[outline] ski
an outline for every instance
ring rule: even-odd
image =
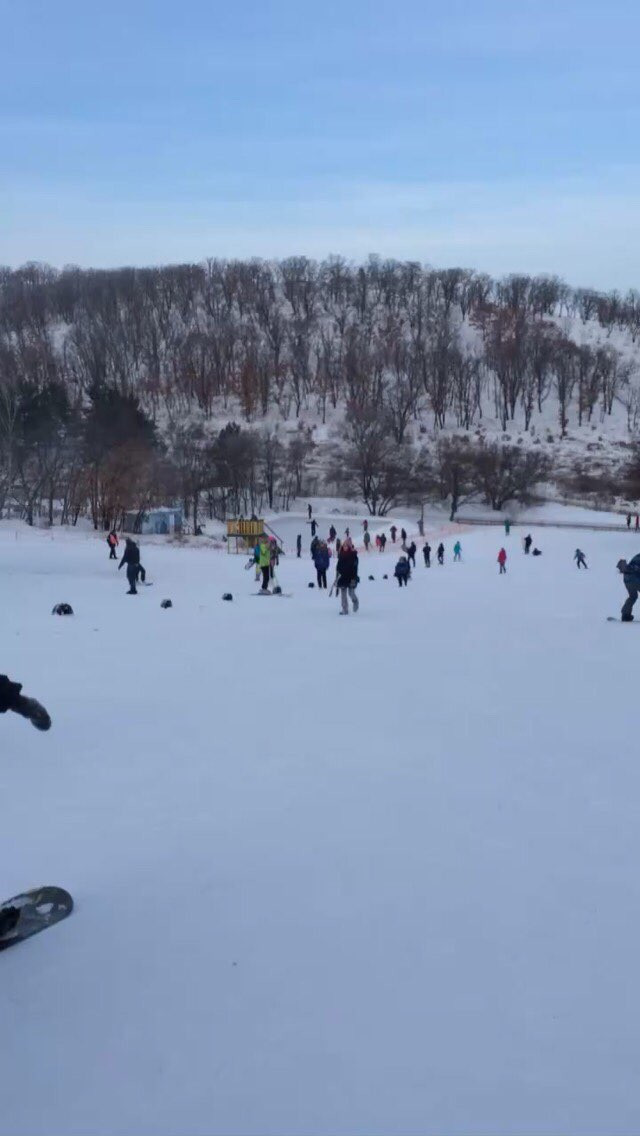
[[[51,886],[43,886],[20,894],[0,904],[0,950],[3,950],[44,930],[67,917],[73,909],[73,900],[70,894],[62,888]]]

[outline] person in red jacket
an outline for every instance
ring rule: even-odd
[[[109,559],[117,560],[116,549],[119,544],[119,539],[115,529],[112,529],[107,537],[107,541],[110,551]]]
[[[499,574],[506,574],[506,565],[507,555],[503,546],[499,552],[497,559],[499,566]]]

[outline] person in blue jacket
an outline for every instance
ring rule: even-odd
[[[628,593],[628,597],[621,610],[621,620],[624,622],[629,622],[634,620],[633,609],[640,590],[640,554],[635,556],[628,563],[624,558],[618,561],[617,567],[623,576],[623,581]]]
[[[327,589],[327,573],[329,566],[330,556],[327,543],[321,540],[317,542],[313,555],[314,565],[316,569],[318,587]]]

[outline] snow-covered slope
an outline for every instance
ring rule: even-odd
[[[637,1133],[640,1098],[635,1056],[640,1046],[640,885],[639,766],[636,746],[639,628],[606,623],[624,598],[615,562],[640,548],[633,533],[579,534],[590,571],[576,572],[572,532],[531,530],[544,556],[524,558],[517,528],[508,539],[508,575],[497,576],[502,529],[462,531],[463,562],[453,565],[449,535],[445,567],[418,567],[407,590],[396,587],[391,554],[362,563],[361,613],[339,619],[335,600],[308,588],[310,561],[284,558],[279,577],[292,599],[261,599],[242,559],[217,552],[143,545],[143,560],[155,585],[130,598],[103,542],[68,534],[0,531],[2,667],[51,707],[54,729],[42,736],[11,714],[2,719],[0,895],[46,881],[70,888],[77,908],[65,923],[0,955],[0,1014],[5,1042],[0,1067],[0,1133],[13,1136],[106,1136],[245,1133]],[[74,605],[74,619],[52,618],[51,607],[62,599]]]

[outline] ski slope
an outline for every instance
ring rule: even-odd
[[[279,580],[292,599],[261,598],[243,559],[207,549],[141,545],[152,586],[130,598],[103,541],[76,532],[43,533],[5,525],[0,530],[2,668],[48,705],[55,724],[42,736],[13,714],[1,718],[0,894],[3,898],[43,882],[67,887],[77,903],[68,921],[0,955],[1,1136],[209,1136],[213,1134],[452,1134],[636,1134],[640,1125],[640,1020],[639,627],[606,623],[625,598],[615,561],[640,551],[635,534],[531,531],[544,556],[524,557],[518,528],[462,531],[463,562],[453,565],[450,534],[444,568],[419,565],[406,591],[391,578],[395,556],[372,553],[361,559],[360,613],[339,619],[337,601],[306,586],[314,576],[308,559],[283,558]],[[590,570],[578,572],[571,559],[577,543],[586,553]],[[504,542],[509,555],[507,577],[499,577],[496,556]],[[58,600],[73,604],[72,620],[49,614]]]

